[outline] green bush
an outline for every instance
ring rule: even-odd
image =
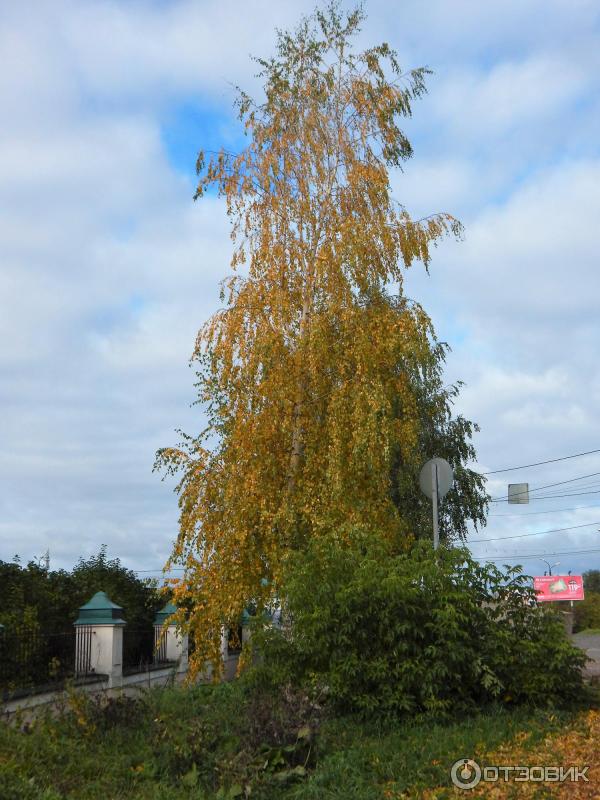
[[[429,543],[419,542],[409,554],[391,556],[384,548],[360,539],[350,548],[328,541],[315,544],[305,553],[290,558],[283,600],[287,622],[281,630],[254,625],[254,646],[262,655],[259,672],[274,682],[292,682],[322,690],[338,710],[395,715],[468,710],[488,702],[546,704],[575,700],[582,691],[581,667],[586,657],[568,642],[556,613],[535,603],[535,594],[517,567],[505,573],[491,565],[481,566],[462,548],[441,548],[435,554]]]

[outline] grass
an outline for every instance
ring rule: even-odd
[[[251,691],[241,680],[230,685],[145,690],[137,699],[125,698],[103,702],[72,692],[68,706],[56,717],[47,714],[31,725],[0,724],[0,800],[196,800],[233,800],[251,789],[252,800],[373,800],[389,797],[420,797],[427,788],[449,786],[449,767],[460,757],[480,757],[515,740],[533,752],[548,736],[557,735],[575,725],[582,711],[489,708],[476,715],[444,722],[423,718],[401,723],[367,723],[351,717],[327,718],[303,696],[290,694],[282,701]]]
[[[334,722],[324,734],[323,756],[312,778],[293,795],[300,800],[315,800],[323,798],[345,798],[349,800],[369,800],[384,797],[386,791],[396,794],[407,793],[417,797],[425,788],[449,785],[450,768],[457,759],[463,757],[481,757],[486,752],[515,737],[524,729],[532,732],[529,742],[532,748],[551,732],[556,732],[575,718],[570,715],[519,710],[511,712],[499,709],[447,724],[433,724],[423,721],[414,725],[405,724],[391,729],[369,732],[360,723],[351,724],[347,720]]]

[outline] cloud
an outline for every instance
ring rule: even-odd
[[[370,18],[367,25],[369,31],[394,43],[409,62],[407,67],[428,64],[435,69],[440,64],[482,61],[492,64],[502,60],[504,56],[540,48],[559,49],[564,46],[580,46],[592,40],[600,19],[600,12],[594,0],[577,0],[569,4],[561,0],[505,0],[482,3],[477,0],[457,0],[451,4],[443,0],[434,0],[425,5],[417,0],[410,0],[391,13],[386,0],[372,0],[367,7]]]
[[[484,471],[530,463],[597,448],[600,441],[600,425],[596,411],[600,397],[597,346],[600,336],[596,298],[598,282],[596,265],[595,222],[600,211],[600,163],[597,159],[565,160],[533,172],[522,183],[514,185],[505,200],[478,207],[467,206],[466,239],[461,244],[447,243],[434,258],[429,279],[415,271],[408,276],[407,291],[430,310],[440,336],[455,346],[448,360],[448,380],[462,378],[467,382],[456,405],[457,410],[480,424],[482,432],[476,438],[480,470]],[[502,502],[494,505],[487,530],[476,538],[495,538],[587,523],[600,518],[600,508],[561,513],[561,508],[600,502],[600,494],[577,495],[576,491],[592,491],[600,486],[576,481],[564,490],[574,496],[538,501],[533,493],[530,505],[515,509]],[[477,555],[532,555],[594,547],[595,528],[472,545]],[[506,496],[507,482],[529,482],[531,487],[600,471],[600,457],[591,457],[491,476],[487,489],[496,497]],[[558,556],[569,570],[580,571],[597,562],[597,555]],[[525,567],[538,573],[543,562],[526,558]],[[515,516],[499,518],[495,514],[512,512]]]
[[[397,172],[393,174],[391,182],[393,196],[400,201],[416,219],[440,211],[456,213],[456,209],[472,211],[480,205],[498,186],[503,184],[504,178],[494,174],[492,170],[483,177],[479,175],[476,166],[466,158],[438,157],[421,158],[416,157],[405,165],[402,173]]]
[[[446,75],[440,89],[435,92],[435,110],[451,131],[468,145],[480,137],[495,141],[520,126],[533,122],[536,128],[543,125],[548,118],[576,103],[595,81],[595,77],[586,64],[569,58],[540,54],[520,61],[503,61],[487,71],[478,73],[471,70],[454,71]]]
[[[111,103],[133,98],[138,102],[145,97],[169,99],[175,94],[202,94],[229,105],[232,96],[232,84],[244,79],[254,84],[253,75],[257,70],[249,59],[250,54],[272,53],[273,47],[273,27],[294,25],[301,6],[290,2],[279,3],[276,7],[264,0],[251,0],[243,4],[230,0],[198,3],[188,0],[166,4],[101,2],[95,3],[69,2],[64,11],[63,34],[78,76],[87,91]]]
[[[4,4],[0,10],[0,45],[7,67],[0,76],[0,356],[3,459],[0,463],[1,558],[37,555],[50,546],[54,565],[67,567],[105,542],[134,569],[158,568],[167,556],[177,528],[177,500],[151,471],[155,449],[176,442],[175,428],[196,432],[202,425],[188,362],[197,330],[218,304],[218,281],[227,272],[231,244],[223,202],[211,196],[192,204],[193,184],[166,144],[173,119],[183,119],[190,142],[201,135],[180,109],[198,108],[210,137],[234,139],[240,134],[230,113],[232,81],[257,91],[256,68],[247,55],[274,52],[273,27],[291,27],[314,3],[220,2],[120,3],[103,0],[39,0],[33,13],[21,4]],[[394,176],[394,192],[416,215],[447,209],[466,223],[466,242],[443,244],[434,256],[430,279],[416,268],[407,278],[407,293],[423,302],[443,339],[456,346],[448,361],[447,379],[468,381],[456,408],[483,425],[477,440],[482,470],[588,449],[600,439],[596,410],[600,401],[595,228],[600,208],[597,137],[598,7],[592,2],[436,3],[405,2],[401,9],[371,1],[361,43],[390,39],[408,66],[430,63],[436,70],[429,97],[415,106],[415,118],[405,122],[417,156],[402,175]],[[581,547],[592,535],[575,533],[487,547],[493,552],[536,552],[547,545]],[[532,517],[490,520],[489,534],[557,527]],[[532,482],[578,474],[559,466],[525,475]],[[590,520],[589,512],[556,513],[567,524]],[[496,476],[490,488],[502,494],[508,476]]]
[[[471,222],[467,229],[466,241],[462,247],[453,251],[454,262],[445,275],[448,290],[460,294],[464,301],[464,313],[480,331],[493,332],[516,345],[516,338],[527,345],[530,336],[543,361],[556,357],[556,352],[548,347],[541,351],[539,335],[548,336],[564,354],[574,331],[581,325],[594,325],[595,296],[590,290],[597,280],[595,257],[595,222],[600,212],[600,160],[587,160],[579,162],[566,162],[532,176],[523,186],[519,187],[503,205],[489,208]]]

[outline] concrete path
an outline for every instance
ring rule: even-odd
[[[600,634],[586,634],[585,632],[572,635],[573,643],[582,649],[585,650],[590,660],[584,669],[584,675],[587,677],[600,677]]]

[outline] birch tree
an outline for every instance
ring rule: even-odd
[[[196,200],[214,188],[224,198],[232,232],[231,275],[222,282],[222,306],[199,331],[193,357],[198,363],[199,400],[208,411],[208,425],[198,436],[184,435],[180,446],[159,451],[156,466],[179,474],[180,528],[169,565],[183,565],[184,576],[175,587],[175,599],[182,607],[180,622],[195,634],[194,669],[209,659],[218,664],[221,625],[235,623],[251,597],[261,606],[278,587],[286,554],[303,546],[313,537],[331,535],[343,542],[350,530],[360,528],[386,539],[394,549],[408,548],[416,535],[412,516],[393,501],[392,470],[399,462],[414,472],[421,460],[419,395],[407,365],[430,358],[434,330],[424,308],[403,296],[403,272],[416,262],[428,267],[433,246],[446,234],[460,235],[460,223],[446,212],[416,220],[391,194],[390,173],[412,155],[411,145],[399,125],[425,90],[426,68],[404,71],[387,43],[356,53],[352,46],[363,16],[359,9],[345,16],[335,3],[303,20],[294,33],[278,32],[276,56],[258,60],[265,96],[257,102],[240,90],[237,108],[249,142],[241,152],[199,153]]]

